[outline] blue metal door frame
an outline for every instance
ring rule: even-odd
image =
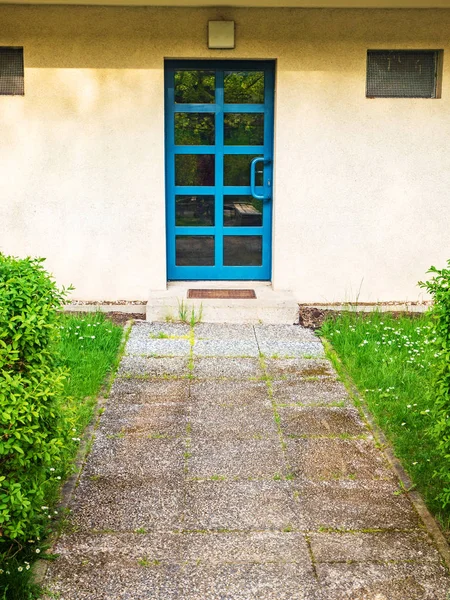
[[[165,127],[166,149],[166,203],[167,243],[167,271],[169,280],[270,280],[272,256],[272,198],[273,156],[274,100],[274,61],[173,61],[165,62]],[[215,104],[175,104],[175,71],[205,69],[215,71]],[[264,71],[264,104],[224,104],[224,71]],[[228,113],[264,113],[264,144],[260,146],[224,146],[224,115]],[[194,145],[184,146],[175,144],[175,116],[176,112],[193,113],[215,113],[215,146]],[[176,186],[175,181],[175,157],[180,154],[215,154],[215,186]],[[210,194],[215,196],[215,213],[214,226],[176,226],[175,195]],[[252,195],[256,198],[263,198],[261,226],[224,227],[223,222],[224,195]],[[215,236],[215,266],[182,266],[176,264],[176,236]],[[258,266],[225,266],[223,258],[223,239],[225,235],[236,236],[262,236],[262,264]],[[262,166],[262,185],[255,185],[255,175],[252,171],[250,186],[224,186],[224,158],[225,154],[242,154],[257,155]]]

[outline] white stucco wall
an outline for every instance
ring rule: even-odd
[[[301,302],[354,300],[360,289],[360,301],[417,299],[421,294],[416,284],[431,264],[443,265],[450,254],[450,69],[446,55],[449,48],[450,10],[195,9],[32,6],[0,6],[0,46],[24,46],[25,68],[25,97],[0,96],[0,250],[9,254],[45,256],[59,283],[76,285],[74,297],[86,299],[146,299],[149,290],[165,288],[165,239],[163,58],[277,59],[274,197],[274,250],[273,283],[279,289],[293,289]],[[365,99],[366,49],[417,48],[445,49],[442,100]],[[206,47],[206,21],[218,18],[235,19],[237,40],[235,51],[209,51]]]

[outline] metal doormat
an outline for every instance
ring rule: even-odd
[[[208,299],[256,299],[255,291],[251,289],[189,289],[187,293],[187,298]]]

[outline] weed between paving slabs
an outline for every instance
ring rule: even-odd
[[[135,323],[92,450],[73,498],[67,528],[57,543],[58,559],[49,566],[47,588],[65,600],[251,600],[329,600],[386,598],[390,600],[445,599],[450,586],[448,573],[406,493],[399,493],[399,482],[325,355],[319,339],[310,331],[297,326],[238,326],[201,324],[194,326]]]

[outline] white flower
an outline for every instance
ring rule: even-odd
[[[20,568],[19,566],[17,570],[20,572],[24,571],[23,570],[23,568],[21,565]]]
[[[41,509],[44,510],[48,510],[48,506],[41,506]]]
[[[407,424],[404,422],[402,422],[401,425],[404,426]]]
[[[53,472],[55,471],[55,468],[50,468],[50,471]]]
[[[406,406],[408,407],[406,408],[410,408],[413,406],[410,404]]]
[[[411,463],[414,465],[419,464],[416,462],[418,461]]]
[[[37,547],[35,551],[38,555],[40,553],[40,549],[38,548]]]
[[[91,336],[92,339],[96,339],[95,338],[94,334],[93,336]]]

